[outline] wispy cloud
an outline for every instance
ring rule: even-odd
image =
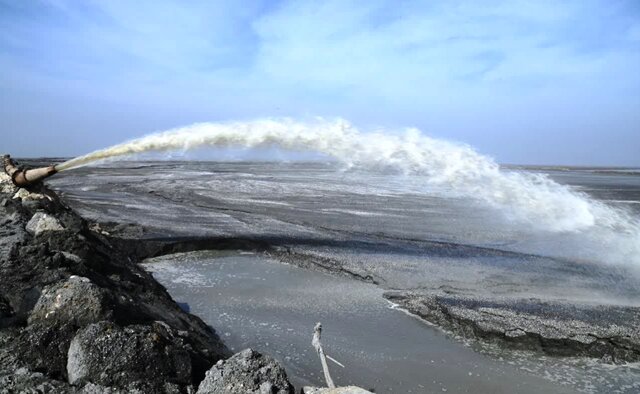
[[[75,127],[102,130],[116,126],[122,131],[111,136],[120,139],[146,122],[152,128],[173,126],[183,121],[275,115],[335,115],[376,124],[420,126],[435,134],[466,140],[508,161],[532,161],[533,153],[526,156],[512,144],[542,144],[547,137],[574,153],[574,160],[582,160],[600,143],[602,133],[614,133],[625,145],[614,155],[615,143],[601,157],[604,162],[621,153],[630,160],[635,153],[628,145],[640,146],[640,118],[632,109],[640,109],[640,4],[635,0],[533,1],[335,1],[193,1],[90,1],[46,0],[30,2],[0,1],[0,95],[2,130],[38,125],[25,118],[47,106],[49,124],[65,117],[64,127],[72,125],[73,111],[81,108],[103,115],[87,118]],[[137,109],[143,121],[129,114],[116,119],[112,111],[123,106]],[[561,150],[551,150],[546,160],[554,160]],[[99,143],[110,141],[108,136],[95,136]],[[102,127],[106,116],[113,120]]]
[[[297,79],[307,82],[332,83],[351,85],[355,83],[377,87],[383,82],[393,86],[403,85],[414,86],[418,82],[439,85],[455,83],[460,76],[468,84],[468,75],[474,75],[485,81],[538,77],[542,78],[563,76],[577,79],[609,72],[611,67],[630,60],[638,61],[637,44],[625,34],[635,28],[639,15],[626,15],[634,11],[631,3],[627,8],[623,4],[592,2],[496,2],[445,2],[439,6],[424,7],[412,6],[396,10],[389,19],[379,18],[388,8],[387,2],[369,2],[366,8],[342,0],[317,3],[292,3],[272,14],[261,18],[254,24],[262,40],[260,66],[276,78],[288,80]]]

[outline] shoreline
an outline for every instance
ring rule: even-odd
[[[385,297],[431,324],[463,338],[494,343],[506,348],[531,350],[554,356],[598,357],[604,363],[622,363],[640,361],[640,335],[633,330],[640,316],[637,307],[613,309],[586,306],[572,315],[541,300],[531,299],[515,304],[511,302],[501,304],[495,300],[469,298],[445,288],[414,291],[390,291],[378,277],[333,259],[292,249],[283,240],[231,237],[180,237],[144,238],[144,228],[134,225],[89,223],[69,208],[49,189],[45,188],[35,193],[21,191],[18,199],[12,198],[17,190],[0,179],[3,184],[0,196],[4,216],[3,241],[12,245],[2,247],[4,270],[23,257],[19,251],[27,247],[28,253],[51,260],[50,266],[34,264],[37,269],[59,271],[39,283],[21,288],[22,296],[28,301],[2,299],[0,352],[4,352],[6,345],[29,329],[32,324],[42,331],[34,335],[51,335],[51,329],[30,317],[43,294],[54,293],[62,286],[84,288],[86,282],[72,283],[71,275],[89,279],[91,284],[121,286],[124,292],[134,291],[131,283],[121,283],[111,278],[122,273],[106,275],[95,262],[88,262],[82,253],[94,253],[112,265],[114,260],[120,259],[116,268],[126,271],[127,275],[153,281],[153,291],[157,293],[162,307],[180,316],[186,315],[159,284],[151,277],[140,274],[138,263],[148,257],[200,250],[237,250],[258,251],[278,260],[304,268],[331,273],[374,284],[387,290]],[[41,382],[70,389],[78,389],[68,385],[66,367],[61,365],[44,366],[41,360],[36,360],[33,368],[27,367],[28,382]],[[64,230],[33,235],[23,229],[38,211],[48,212],[63,224]],[[209,366],[230,354],[215,333],[203,334],[201,318],[190,315],[189,321],[199,329],[193,331],[216,343],[220,353],[204,362]],[[118,322],[126,312],[110,313],[100,306],[95,314],[86,318],[92,325],[105,320]],[[615,322],[613,331],[603,332],[599,324],[574,324],[582,315],[588,317],[599,313],[602,325]],[[521,327],[522,321],[538,320],[542,314],[560,324],[550,331],[543,324]],[[190,384],[177,383],[178,391],[196,387],[206,370],[201,364],[193,374]],[[171,335],[162,332],[163,328],[153,326],[156,320],[146,319],[152,330],[156,330],[170,342]],[[52,338],[52,343],[65,347],[72,339],[68,332],[66,338]],[[113,304],[113,297],[97,295],[96,304]],[[5,355],[10,365],[17,366],[20,362]],[[124,308],[130,314],[135,307],[127,304]],[[64,239],[61,234],[73,235],[74,240]],[[55,355],[60,361],[65,358],[64,352]],[[139,323],[136,319],[128,320],[125,324]],[[34,337],[29,333],[25,338],[33,342]],[[74,253],[87,247],[94,250]],[[115,301],[116,309],[124,306]],[[66,322],[56,321],[64,327]],[[73,335],[79,330],[73,327]]]
[[[183,311],[162,286],[138,264],[140,260],[115,244],[110,237],[97,230],[70,208],[50,189],[40,184],[27,190],[15,188],[3,172],[0,176],[0,324],[0,392],[113,393],[210,393],[226,391],[241,392],[251,388],[282,393],[294,393],[283,368],[270,357],[249,349],[233,355],[214,330],[198,317]]]
[[[144,265],[168,290],[172,296],[210,324],[218,328],[226,343],[233,349],[251,347],[274,356],[286,369],[292,382],[304,385],[321,383],[320,372],[309,343],[310,328],[317,321],[323,321],[325,352],[346,366],[330,365],[332,378],[339,384],[357,384],[377,392],[417,393],[440,392],[443,388],[452,393],[464,393],[472,386],[478,394],[511,391],[523,393],[574,393],[587,384],[566,384],[560,378],[545,379],[522,368],[532,366],[527,357],[523,359],[524,364],[515,366],[479,351],[469,344],[456,339],[440,328],[427,325],[424,320],[392,307],[382,295],[384,290],[373,284],[338,275],[298,267],[259,253],[231,251],[202,251],[163,256],[145,261]],[[553,371],[546,362],[537,369]]]
[[[507,349],[534,351],[544,355],[597,358],[606,363],[614,364],[640,362],[640,333],[634,328],[640,326],[640,308],[631,306],[609,305],[572,302],[552,302],[535,298],[523,299],[494,298],[460,294],[450,289],[396,290],[386,288],[379,278],[353,269],[334,259],[297,252],[271,241],[246,238],[218,238],[186,237],[182,239],[148,240],[142,243],[135,240],[122,240],[128,249],[135,248],[140,260],[170,254],[211,250],[242,250],[262,253],[279,261],[303,268],[342,276],[379,286],[383,291],[384,298],[420,318],[426,323],[440,328],[449,333],[480,342],[498,343]]]

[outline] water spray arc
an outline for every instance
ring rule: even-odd
[[[154,134],[78,157],[58,165],[55,169],[62,171],[100,161],[151,151],[184,151],[201,147],[232,147],[255,148],[275,146],[287,150],[300,150],[318,152],[334,158],[350,167],[369,169],[383,169],[405,174],[421,175],[428,186],[446,185],[463,196],[481,200],[534,225],[542,224],[555,231],[572,231],[590,227],[597,223],[606,226],[615,226],[615,218],[600,214],[601,206],[578,193],[545,177],[504,171],[491,159],[478,153],[470,147],[424,136],[417,129],[408,129],[401,132],[385,132],[363,133],[343,119],[331,120],[318,119],[308,122],[302,122],[289,119],[267,119],[245,122],[215,123],[202,123]]]
[[[443,196],[475,200],[495,209],[497,215],[503,215],[509,220],[537,231],[588,235],[604,250],[614,251],[617,257],[609,259],[640,266],[640,220],[626,211],[606,204],[568,186],[557,183],[547,176],[520,171],[503,170],[494,160],[479,153],[469,146],[429,137],[414,129],[362,132],[343,119],[316,119],[304,122],[286,119],[266,119],[243,122],[201,123],[157,133],[100,150],[70,160],[47,170],[40,169],[32,174],[42,180],[56,171],[64,171],[90,164],[153,151],[186,151],[201,147],[224,148],[250,148],[277,147],[285,150],[318,152],[333,158],[351,168],[370,170],[382,170],[416,176],[427,190],[447,189]],[[32,177],[31,170],[24,173],[26,183]]]

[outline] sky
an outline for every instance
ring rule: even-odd
[[[0,152],[18,156],[73,156],[154,132],[197,122],[282,117],[302,119],[318,116],[345,118],[362,129],[417,127],[429,136],[465,143],[503,163],[640,166],[640,0],[496,1],[454,0],[412,1],[348,1],[228,1],[0,0]]]

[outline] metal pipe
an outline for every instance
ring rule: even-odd
[[[3,155],[3,164],[5,172],[10,176],[14,184],[19,187],[26,187],[37,183],[50,176],[54,175],[57,171],[54,165],[32,169],[26,169],[18,167],[16,162],[11,159],[10,155]]]

